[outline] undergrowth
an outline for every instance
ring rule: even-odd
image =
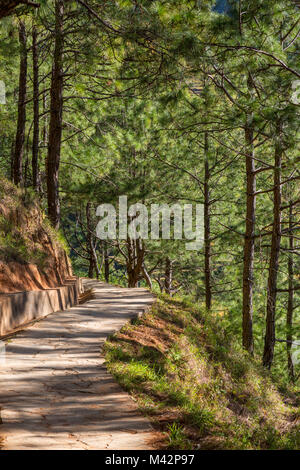
[[[149,312],[132,324],[127,324],[122,330],[107,341],[105,347],[105,353],[108,368],[122,386],[134,397],[143,413],[151,419],[156,427],[164,433],[164,441],[159,443],[157,447],[168,447],[174,449],[298,449],[300,445],[299,412],[299,396],[294,391],[287,396],[281,396],[278,386],[263,367],[239,347],[236,340],[225,332],[221,325],[201,308],[181,299],[171,299],[166,296],[161,296]]]
[[[0,177],[0,260],[6,263],[11,262],[15,262],[23,264],[31,263],[36,264],[39,268],[43,270],[46,264],[49,255],[41,244],[39,239],[42,232],[48,236],[49,240],[57,244],[68,252],[67,245],[62,234],[54,230],[42,211],[38,200],[36,194],[28,188],[26,190],[18,188],[10,182],[4,178]]]

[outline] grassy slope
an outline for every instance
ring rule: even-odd
[[[234,346],[236,342],[226,335],[216,321],[211,319],[199,309],[180,300],[161,297],[149,312],[135,323],[126,325],[122,330],[107,341],[105,348],[106,359],[108,368],[119,382],[135,399],[143,413],[151,419],[157,428],[165,432],[165,442],[159,442],[157,446],[181,449],[300,449],[300,421],[299,396],[282,397],[276,386],[261,366],[240,349]]]
[[[48,220],[44,215],[40,207],[40,202],[35,193],[27,189],[27,192],[17,187],[0,175],[0,259],[4,262],[34,263],[42,268],[46,262],[50,252],[40,243],[39,236],[43,231],[51,242],[59,248],[68,251],[67,247],[62,236],[52,228]]]

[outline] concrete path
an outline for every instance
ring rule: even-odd
[[[154,301],[151,295],[146,289],[127,289],[119,288],[95,281],[85,281],[86,287],[93,287],[95,294],[94,298],[84,304],[66,311],[52,314],[16,336],[6,346],[6,364],[0,364],[0,402],[2,423],[0,427],[3,449],[130,449],[151,449],[151,441],[154,435],[150,423],[138,412],[132,399],[119,386],[105,368],[104,359],[101,354],[101,348],[107,336],[121,328],[127,321],[146,309]]]

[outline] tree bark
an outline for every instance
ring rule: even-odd
[[[88,276],[90,279],[94,278],[94,268],[95,266],[93,254],[92,252],[90,238],[91,238],[88,234],[88,238],[89,254],[89,263]]]
[[[128,287],[133,288],[138,286],[138,282],[141,276],[142,268],[144,262],[145,248],[141,239],[136,240],[128,238],[127,241],[127,254],[128,252],[127,265]]]
[[[210,173],[208,157],[208,135],[209,134],[205,133],[205,166],[204,189],[204,245],[205,267],[205,293],[206,307],[209,311],[211,308],[212,297],[211,280],[211,251],[210,228],[210,188],[209,184],[210,180]]]
[[[23,174],[22,167],[24,152],[26,117],[26,106],[27,84],[27,58],[26,41],[27,43],[25,24],[20,20],[19,31],[20,55],[19,87],[18,102],[18,111],[17,130],[16,134],[14,155],[13,164],[13,181],[17,186],[23,183]]]
[[[288,370],[291,381],[295,380],[294,368],[292,358],[291,352],[293,337],[292,331],[293,325],[294,298],[294,258],[293,254],[294,248],[293,223],[293,208],[292,203],[290,200],[289,215],[289,246],[288,269],[288,298],[287,315],[286,322],[287,330],[286,339],[287,341],[286,346],[287,350]]]
[[[169,295],[171,296],[172,295],[172,291],[173,271],[173,263],[169,257],[166,257],[165,264],[165,292]]]
[[[12,140],[11,144],[10,159],[10,179],[13,183],[14,179],[14,158],[15,144],[15,140]]]
[[[45,149],[48,145],[48,125],[47,112],[46,114],[47,108],[47,95],[46,91],[44,91],[43,96],[42,103],[43,101],[43,115],[44,113],[43,123],[42,136],[43,144],[45,147]]]
[[[246,226],[244,240],[243,276],[243,347],[252,355],[254,350],[253,335],[253,294],[254,260],[255,238],[256,194],[256,181],[253,136],[254,138],[253,119],[253,114],[248,114],[245,129],[246,155],[246,185],[247,189],[246,202]],[[252,89],[251,79],[249,76],[248,81],[248,87]]]
[[[64,2],[61,0],[55,0],[55,45],[50,96],[51,94],[50,113],[49,138],[47,162],[47,188],[48,210],[48,216],[53,226],[58,230],[60,223],[60,211],[59,188],[59,170],[61,145],[62,127],[63,90],[63,32]]]
[[[89,201],[86,206],[86,210],[87,230],[87,240],[88,244],[89,260],[89,269],[88,274],[89,278],[93,278],[94,272],[95,269],[97,280],[100,276],[100,272],[94,243],[93,236],[93,229],[91,217],[91,204]]]
[[[147,284],[150,289],[151,291],[152,289],[152,281],[150,276],[146,268],[144,263],[143,262],[142,269],[142,273],[145,280]]]
[[[34,112],[33,121],[33,131],[32,154],[32,177],[33,187],[38,193],[40,190],[40,184],[39,165],[38,161],[39,151],[39,75],[38,62],[37,33],[37,29],[34,24],[32,32],[32,48],[33,70],[33,114]]]
[[[164,281],[165,280],[160,278],[160,274],[159,273],[158,277],[154,278],[158,284],[160,289],[160,292],[163,293],[165,288]]]
[[[126,265],[127,265],[127,267],[128,287],[136,287],[138,279],[137,280],[135,274],[134,265],[135,253],[133,240],[129,238],[127,238],[127,251],[128,257]]]
[[[104,272],[105,280],[108,284],[109,282],[110,273],[109,264],[109,259],[107,243],[108,242],[104,241]]]
[[[276,308],[277,286],[281,235],[281,177],[282,155],[282,144],[281,140],[282,126],[280,122],[276,128],[276,138],[274,172],[273,208],[273,222],[271,248],[269,264],[267,299],[266,330],[263,358],[263,365],[270,369],[273,361],[275,341],[275,316]]]

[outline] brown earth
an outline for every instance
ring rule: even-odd
[[[22,192],[6,180],[0,179],[0,293],[9,293],[27,290],[36,290],[52,288],[63,285],[64,281],[72,276],[71,265],[65,250],[57,235],[50,226],[35,200],[28,201]]]
[[[65,253],[63,253],[64,257],[59,260],[56,256],[53,263],[43,270],[39,269],[37,265],[31,263],[23,264],[15,262],[10,262],[6,264],[0,261],[0,294],[5,293],[10,293],[29,290],[37,290],[53,288],[63,285],[65,280],[72,277],[72,271],[67,265],[66,261],[67,257]]]

